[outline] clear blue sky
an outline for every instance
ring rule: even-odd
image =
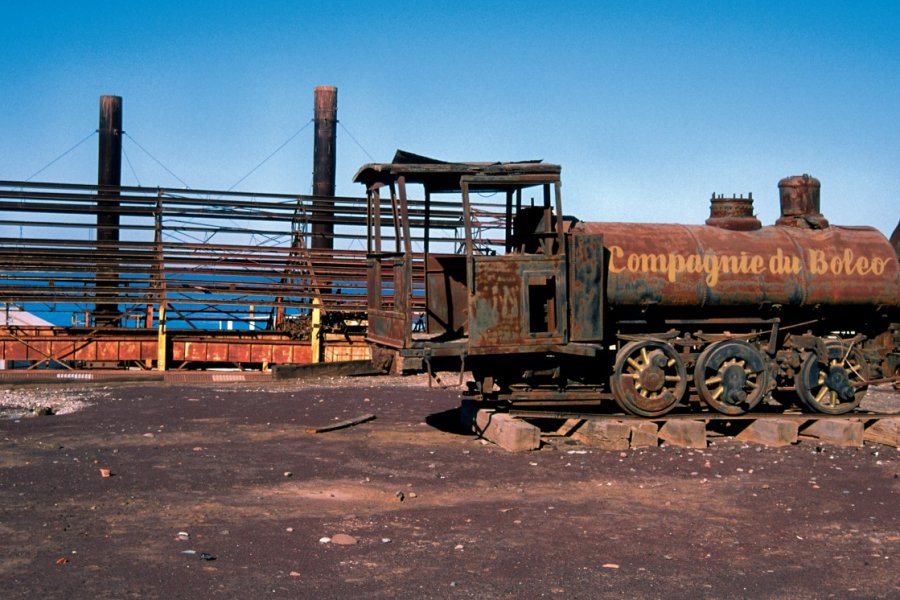
[[[767,225],[777,217],[777,180],[806,172],[822,180],[822,211],[833,223],[874,225],[889,234],[900,216],[900,2],[560,2],[190,2],[3,2],[0,26],[0,179],[26,179],[96,129],[101,94],[123,96],[126,162],[123,166],[123,184],[183,187],[135,144],[141,145],[192,188],[228,189],[311,120],[315,85],[338,87],[338,194],[363,195],[350,178],[362,162],[389,161],[397,147],[447,160],[513,160],[539,158],[562,165],[566,211],[583,219],[698,223],[707,217],[710,193],[754,193],[757,213]],[[312,126],[238,186],[241,190],[306,193],[311,189]],[[96,182],[97,139],[95,135],[35,177],[37,181]]]

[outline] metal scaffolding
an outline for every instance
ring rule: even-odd
[[[0,360],[25,362],[30,367],[47,364],[69,368],[94,364],[164,369],[173,361],[180,367],[221,362],[264,366],[277,362],[310,362],[294,348],[280,353],[272,349],[320,336],[309,330],[314,306],[337,322],[345,315],[364,319],[367,297],[365,240],[367,212],[366,198],[330,197],[324,205],[313,196],[196,190],[0,181],[0,305],[35,313],[54,326],[24,327],[6,319],[0,346]],[[462,216],[457,202],[431,202],[427,215],[422,201],[411,201],[410,216],[413,231],[421,229],[427,217],[430,229],[444,232],[442,240],[450,248],[461,245]],[[504,226],[504,212],[488,199],[480,207],[486,233]],[[309,248],[308,235],[316,224],[331,225],[331,248]],[[98,207],[115,217],[117,236],[107,235],[97,217]],[[424,286],[424,256],[416,259],[414,283]],[[383,281],[383,294],[392,295],[391,281]],[[228,347],[210,351],[210,343],[229,343]],[[190,340],[193,345],[182,347],[180,340]],[[267,345],[251,348],[263,338]]]

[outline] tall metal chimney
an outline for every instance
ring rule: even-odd
[[[98,260],[96,278],[96,287],[107,288],[116,286],[117,272],[115,255],[118,249],[119,233],[119,188],[121,184],[122,124],[122,98],[118,96],[100,96],[98,174],[97,231]],[[98,301],[94,311],[95,322],[99,325],[116,325],[118,306],[114,303],[104,303],[99,300],[104,296],[115,297],[114,293],[105,290],[97,292]]]
[[[335,192],[337,88],[332,86],[316,86],[315,92],[313,195],[319,197],[333,197]],[[313,221],[311,229],[311,248],[332,249],[334,228],[333,217],[333,201],[317,200],[313,207]]]

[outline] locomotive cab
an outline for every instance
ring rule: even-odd
[[[591,255],[592,263],[570,272],[566,229],[572,222],[561,217],[560,166],[534,161],[511,163],[447,163],[399,151],[391,163],[364,165],[353,179],[366,185],[368,200],[367,228],[368,232],[369,340],[375,363],[399,372],[430,368],[433,362],[457,362],[460,369],[485,357],[562,351],[571,340],[567,290],[571,276],[600,291],[602,249],[597,238],[592,252],[580,245],[577,251]],[[591,330],[589,337],[599,337],[600,309],[599,301],[585,311],[593,327],[576,326],[577,331]],[[412,199],[409,189],[421,184],[425,199]]]

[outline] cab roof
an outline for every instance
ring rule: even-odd
[[[540,183],[537,179],[558,178],[561,171],[560,165],[544,163],[540,160],[533,160],[514,162],[446,162],[401,150],[397,150],[391,163],[371,163],[363,165],[354,176],[354,182],[364,183],[367,188],[377,185],[387,185],[394,182],[401,176],[409,183],[422,184],[428,192],[451,192],[461,190],[460,179],[465,176],[485,176],[491,178],[500,176],[509,180],[503,183],[491,180],[491,184],[479,185],[479,189],[490,189],[492,183],[497,190],[531,186]]]

